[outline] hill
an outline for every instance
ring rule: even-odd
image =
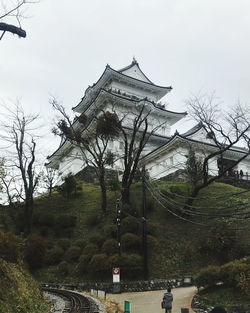
[[[47,195],[36,199],[35,204],[32,233],[27,240],[25,250],[26,260],[37,279],[44,282],[67,282],[93,280],[111,280],[111,270],[113,266],[121,266],[122,280],[142,279],[141,237],[142,231],[142,208],[141,183],[137,183],[132,186],[131,195],[131,205],[122,206],[121,241],[122,255],[118,256],[116,214],[115,203],[120,191],[108,190],[108,205],[106,217],[102,215],[100,193],[99,186],[91,184],[82,184],[81,189],[66,199],[55,191],[50,199]],[[151,189],[157,190],[165,200],[155,198],[147,190],[147,233],[149,257],[149,278],[175,278],[196,273],[201,268],[209,264],[220,265],[234,259],[247,255],[249,250],[249,230],[243,232],[232,230],[232,226],[238,226],[238,222],[229,218],[219,222],[216,218],[211,220],[203,216],[191,218],[192,223],[177,217],[173,214],[173,203],[177,209],[179,203],[183,202],[188,187],[185,182],[156,181],[151,183]],[[232,186],[220,183],[215,183],[200,194],[199,199],[194,202],[197,207],[208,207],[203,211],[215,212],[215,208],[228,206],[234,210],[236,206],[243,205],[250,202],[250,195],[247,193],[231,196],[243,190]],[[2,228],[12,231],[18,234],[22,233],[22,213],[20,208],[10,214],[6,210],[1,212]],[[248,226],[247,222],[243,221],[243,226]],[[36,260],[33,255],[40,255]],[[178,215],[183,216],[176,208]],[[200,224],[210,225],[208,227]]]
[[[19,250],[21,243],[15,236],[0,231],[0,247],[1,251],[0,266],[0,277],[1,281],[0,288],[0,312],[9,313],[43,313],[48,311],[49,306],[44,300],[38,284],[25,268],[20,257],[20,250]]]

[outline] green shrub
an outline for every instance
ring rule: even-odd
[[[92,256],[84,254],[82,254],[79,259],[78,265],[77,266],[77,270],[80,274],[84,274],[88,272],[88,265],[90,260]]]
[[[249,295],[250,293],[250,270],[249,270],[245,272],[242,272],[238,275],[236,276],[237,286],[245,295]]]
[[[68,275],[70,272],[70,266],[66,261],[62,261],[58,266],[58,270],[61,275]]]
[[[120,264],[121,272],[123,275],[123,277],[130,278],[134,278],[132,279],[138,278],[141,276],[143,269],[142,261],[142,257],[140,255],[136,254],[122,254],[122,255],[120,259]]]
[[[130,233],[125,233],[121,238],[121,247],[122,251],[127,252],[138,252],[140,249],[141,245],[141,241],[140,237],[134,234]]]
[[[95,244],[91,244],[91,243],[87,245],[86,245],[83,251],[83,254],[90,256],[92,256],[98,252],[98,246]]]
[[[90,236],[88,240],[90,244],[91,243],[96,244],[99,248],[102,245],[105,239],[105,236],[104,238],[103,233],[97,232],[93,232]]]
[[[56,220],[56,223],[57,227],[64,229],[66,228],[75,227],[76,223],[76,219],[77,220],[75,216],[67,215],[59,215]]]
[[[118,252],[118,242],[114,239],[108,239],[103,243],[102,248],[102,252],[105,253],[109,256]]]
[[[78,239],[74,242],[74,246],[77,246],[81,248],[82,250],[86,245],[86,240],[82,239]]]
[[[67,238],[62,238],[58,240],[57,243],[65,252],[70,246],[70,240]]]
[[[220,268],[217,266],[209,266],[207,267],[200,270],[200,271],[197,275],[194,280],[194,283],[198,288],[203,287],[210,287],[216,285],[220,280]]]
[[[232,286],[232,287],[236,286],[237,282],[237,276],[238,276],[242,273],[247,273],[250,269],[250,265],[241,260],[236,260],[225,264],[221,266],[221,276],[223,283],[227,286]]]
[[[62,262],[63,253],[64,255],[64,251],[60,246],[56,246],[48,251],[46,261],[47,259],[47,264],[52,265],[58,264],[61,260]]]
[[[108,237],[115,238],[117,237],[117,226],[113,224],[111,225],[105,225],[103,228],[103,232],[105,236],[105,238],[110,238]]]
[[[51,227],[55,225],[55,216],[53,214],[49,213],[43,213],[38,216],[38,222],[37,220],[38,225],[43,226],[47,226]]]
[[[111,255],[108,260],[109,264],[110,270],[115,267],[120,267],[121,256],[119,256],[118,252],[117,254]]]
[[[158,242],[157,238],[153,237],[155,236],[147,235],[147,242],[148,248],[149,250],[153,250],[158,243]]]
[[[36,269],[42,267],[46,256],[46,250],[43,237],[34,234],[30,234],[32,235],[29,235],[26,242],[25,251],[24,253],[26,262],[28,263],[31,269]]]
[[[118,181],[120,180],[110,180],[109,179],[108,184],[107,186],[108,190],[112,191],[116,191],[120,190],[121,186],[120,182]]]
[[[128,233],[132,233],[137,234],[138,232],[139,225],[137,220],[134,218],[129,216],[124,218],[123,218],[121,222],[121,233],[123,234]]]
[[[99,213],[97,212],[90,212],[92,213],[88,213],[90,214],[86,216],[86,220],[85,220],[87,225],[90,226],[94,226],[98,225],[101,221],[101,217]]]
[[[10,233],[6,233],[0,230],[0,254],[1,258],[2,258],[8,262],[17,263],[20,257],[20,243],[17,237]]]
[[[157,232],[158,228],[158,227],[155,223],[151,222],[148,222],[147,225],[147,234],[150,235],[154,236]]]
[[[108,274],[109,272],[109,267],[108,258],[106,254],[95,254],[91,259],[88,266],[90,271],[93,273],[96,278],[102,277]]]
[[[81,248],[77,246],[71,246],[66,252],[64,256],[64,260],[68,261],[69,262],[70,262],[78,260],[79,257],[81,253]]]

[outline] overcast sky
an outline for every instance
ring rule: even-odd
[[[53,113],[48,102],[50,95],[57,96],[69,110],[79,102],[86,88],[98,80],[107,63],[116,70],[131,63],[133,56],[137,59],[142,70],[155,84],[166,86],[172,85],[173,89],[164,100],[169,103],[168,109],[175,111],[186,111],[185,101],[191,93],[215,91],[225,107],[232,106],[238,99],[250,105],[250,0],[244,0],[79,0],[41,0],[39,4],[30,6],[26,14],[31,17],[22,21],[22,27],[27,31],[27,38],[22,39],[7,33],[0,42],[0,100],[5,101],[19,97],[26,111],[40,112],[48,125]],[[173,129],[186,130],[179,121]]]

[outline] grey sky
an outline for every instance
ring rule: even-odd
[[[250,71],[250,0],[244,0],[149,0],[43,0],[38,4],[31,6],[27,14],[33,17],[23,21],[22,26],[27,32],[27,38],[22,39],[7,33],[0,42],[0,99],[5,100],[21,97],[23,106],[29,110],[38,111],[45,117],[48,124],[52,113],[48,100],[50,94],[57,96],[69,109],[77,104],[88,86],[97,81],[107,64],[116,69],[121,68],[131,63],[133,56],[135,56],[145,74],[156,84],[168,86],[172,85],[173,89],[165,100],[169,105],[169,110],[186,111],[184,100],[192,93],[196,93],[200,90],[207,92],[215,91],[225,107],[230,106],[240,98],[243,103],[249,103]],[[179,122],[176,127],[182,130],[183,124]]]

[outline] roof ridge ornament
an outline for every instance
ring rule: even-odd
[[[138,65],[138,63],[134,55],[133,57],[132,64],[134,64]]]

